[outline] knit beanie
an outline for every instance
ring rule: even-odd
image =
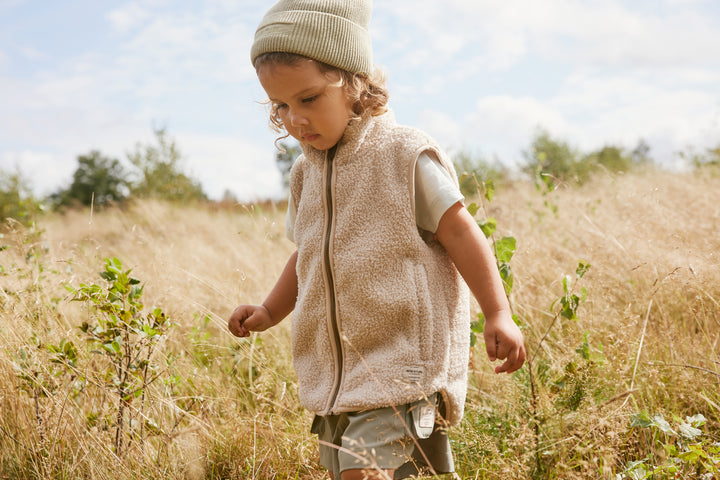
[[[251,60],[254,64],[257,57],[264,53],[273,52],[282,52],[298,54],[353,73],[371,74],[372,70],[372,49],[370,35],[368,30],[372,7],[372,0],[279,0],[266,14],[257,29],[251,51]]]

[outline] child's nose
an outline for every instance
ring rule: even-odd
[[[308,122],[307,118],[297,112],[291,111],[289,115],[290,119],[290,122],[291,126],[299,126],[308,124]]]

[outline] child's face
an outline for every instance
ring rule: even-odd
[[[334,146],[341,138],[353,113],[344,88],[341,84],[339,75],[335,72],[323,73],[314,61],[308,60],[292,65],[264,65],[256,72],[262,86],[277,109],[278,114],[289,134],[300,142],[306,143],[319,150],[326,150]]]

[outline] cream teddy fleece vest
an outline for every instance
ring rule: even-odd
[[[306,145],[291,172],[291,194],[297,209],[294,234],[297,247],[298,297],[292,319],[292,353],[299,384],[299,397],[304,407],[320,416],[404,404],[439,391],[447,404],[446,420],[451,426],[462,418],[467,385],[467,368],[469,349],[469,291],[441,244],[417,229],[414,212],[414,166],[420,152],[431,153],[455,176],[453,167],[432,139],[418,130],[397,125],[391,113],[350,122],[333,158]]]

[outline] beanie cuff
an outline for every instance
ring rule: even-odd
[[[301,55],[353,73],[370,74],[373,68],[371,39],[368,30],[362,26],[344,17],[324,12],[305,10],[268,12],[256,31],[254,43],[251,50],[251,59],[253,64],[258,56],[270,52],[283,52]]]

